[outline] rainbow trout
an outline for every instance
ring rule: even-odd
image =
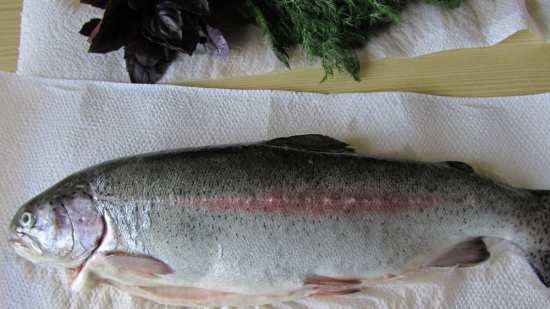
[[[546,284],[550,283],[550,196],[549,192],[516,189],[479,176],[466,164],[457,162],[427,163],[370,158],[356,154],[347,144],[322,135],[303,135],[251,144],[190,149],[128,157],[95,166],[70,176],[22,206],[11,223],[10,243],[18,254],[32,262],[58,266],[68,270],[74,290],[99,284],[109,284],[129,293],[163,304],[178,305],[230,305],[265,304],[317,295],[325,296],[355,293],[375,280],[394,280],[424,267],[465,267],[483,262],[490,256],[487,246],[488,241],[498,239],[510,241],[523,249]]]

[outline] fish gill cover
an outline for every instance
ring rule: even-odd
[[[131,81],[135,83],[154,83],[160,80],[179,52],[192,56],[201,44],[215,56],[224,57],[230,52],[224,34],[227,29],[243,27],[249,24],[257,24],[270,40],[274,51],[280,60],[289,67],[289,50],[300,45],[309,60],[320,59],[325,72],[324,80],[338,71],[347,71],[354,79],[359,80],[360,63],[355,50],[364,46],[371,37],[389,25],[399,21],[399,14],[411,0],[194,0],[81,0],[82,3],[105,9],[103,19],[95,18],[84,24],[80,33],[89,37],[91,53],[107,53],[123,48],[126,65]],[[433,4],[453,8],[458,7],[464,0],[423,0]]]

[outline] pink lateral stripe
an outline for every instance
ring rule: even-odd
[[[361,193],[357,194],[347,193],[321,193],[313,192],[279,193],[260,194],[245,196],[229,196],[202,198],[197,198],[190,201],[195,207],[203,207],[213,210],[243,210],[252,212],[256,211],[289,214],[347,214],[351,215],[372,212],[392,212],[409,209],[424,209],[438,204],[443,200],[435,195],[427,194],[401,193]]]

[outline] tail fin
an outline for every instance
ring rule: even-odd
[[[541,281],[545,286],[550,288],[550,250],[538,250],[529,253],[528,255],[530,264]]]
[[[536,246],[527,253],[531,264],[541,281],[548,287],[550,287],[550,190],[535,190],[530,192],[540,199],[540,206],[541,208],[539,221],[541,219],[542,224],[536,240],[535,239]]]
[[[545,269],[544,264],[544,256],[546,256],[546,258],[550,257],[550,252],[546,252],[546,254],[541,255],[535,254],[534,257],[530,254],[529,257],[529,263],[537,276],[540,280],[545,286],[550,288],[550,282],[548,276],[548,269]],[[541,260],[540,258],[542,255],[543,259]]]

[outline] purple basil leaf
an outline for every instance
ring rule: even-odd
[[[247,0],[233,0],[229,1],[210,1],[210,14],[205,17],[207,24],[215,28],[223,29],[225,33],[234,29],[242,29],[242,27],[248,24],[254,24],[255,21],[247,8]]]
[[[188,12],[198,15],[203,15],[201,16],[208,15],[210,12],[210,6],[208,0],[186,0],[188,1],[183,1],[182,6],[183,4],[183,9]]]
[[[200,17],[182,10],[180,2],[176,2],[172,0],[160,0],[154,6],[144,17],[143,24],[143,35],[150,40],[173,50],[177,50],[191,55],[195,50],[199,43],[203,44],[207,41],[207,37],[203,32],[203,22]]]
[[[183,17],[180,10],[177,5],[173,5],[174,1],[159,1],[154,7],[152,12],[151,21],[151,26],[155,28],[157,32],[159,37],[170,39],[181,40],[182,38]]]
[[[139,38],[125,46],[125,52],[124,56],[126,61],[126,67],[132,83],[154,83],[161,79],[164,74],[177,55],[177,53],[155,43],[150,42],[143,38]]]
[[[86,4],[92,5],[92,6],[100,8],[105,9],[109,0],[80,0],[81,3]]]
[[[92,19],[83,25],[79,33],[85,36],[90,37],[91,35],[99,24],[100,24],[101,20],[102,19],[97,18],[93,18],[95,19]]]
[[[139,34],[140,20],[140,16],[138,12],[129,8],[126,1],[122,0],[110,0],[106,9],[99,31],[92,41],[89,52],[94,53],[107,53],[116,50],[120,48],[135,38]]]
[[[151,5],[151,0],[128,0],[128,5],[131,9],[136,10],[144,9],[145,8]]]
[[[221,58],[226,58],[229,54],[229,46],[227,41],[220,30],[209,26],[207,25],[206,27],[209,39],[208,43],[214,47],[215,51],[215,55]]]

